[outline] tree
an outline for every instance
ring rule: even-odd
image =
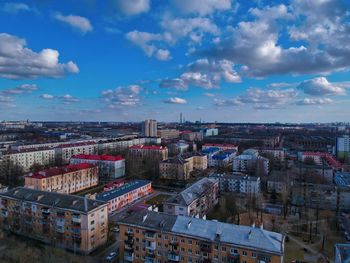
[[[23,184],[23,170],[24,170],[22,166],[10,160],[4,160],[1,162],[0,177],[0,183],[12,187],[18,186]]]

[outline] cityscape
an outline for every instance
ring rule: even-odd
[[[168,0],[97,0],[59,1],[46,0],[0,1],[0,263],[132,263],[350,263],[350,99],[350,2],[346,0]]]

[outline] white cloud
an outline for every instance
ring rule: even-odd
[[[188,101],[182,98],[176,97],[170,97],[170,98],[163,101],[164,103],[173,104],[186,104],[187,102]]]
[[[41,99],[50,100],[54,99],[54,96],[50,94],[43,94],[39,97],[43,98]]]
[[[35,84],[23,84],[14,88],[3,90],[1,93],[9,95],[18,95],[31,93],[36,90],[38,90],[38,86]]]
[[[68,73],[78,73],[79,69],[77,65],[71,61],[65,64],[59,63],[59,53],[57,50],[49,49],[44,49],[37,53],[28,48],[25,40],[5,33],[0,33],[0,77],[14,79],[30,79],[42,77],[61,77]]]
[[[163,79],[160,84],[160,87],[167,88],[174,88],[180,90],[186,90],[190,86],[194,86],[206,89],[211,89],[219,87],[221,80],[230,83],[237,83],[241,81],[240,77],[238,75],[234,69],[234,64],[227,60],[222,60],[216,61],[205,59],[199,59],[194,62],[189,64],[185,68],[185,72],[180,75],[180,77],[172,79]]]
[[[165,49],[158,49],[155,54],[155,57],[159,60],[165,61],[171,59],[171,55],[169,50]]]
[[[172,0],[172,3],[182,12],[186,14],[193,14],[206,15],[214,13],[216,11],[223,11],[231,9],[232,5],[231,4],[231,0],[177,0]]]
[[[125,15],[130,16],[137,15],[139,14],[148,12],[150,8],[150,0],[115,0],[113,1],[116,6],[117,10]]]
[[[8,13],[13,14],[17,14],[20,12],[27,12],[36,11],[36,9],[29,7],[27,4],[19,2],[7,2],[3,4],[3,5],[0,9],[1,10]]]
[[[64,23],[70,26],[75,29],[79,30],[80,32],[84,34],[93,30],[93,28],[90,22],[87,18],[80,16],[69,14],[71,15],[63,15],[60,13],[58,13],[54,15],[54,17],[55,19]]]
[[[76,103],[80,101],[79,99],[69,94],[66,94],[64,95],[60,97],[59,97],[63,103],[64,104],[68,105],[74,103]]]
[[[346,95],[346,92],[344,87],[336,85],[338,84],[336,83],[331,83],[324,77],[320,77],[316,78],[304,81],[298,85],[298,88],[304,91],[304,93],[315,96],[320,96],[339,95]]]
[[[141,99],[140,95],[142,88],[138,85],[130,85],[126,87],[124,87],[120,86],[113,90],[111,89],[102,91],[101,96],[104,102],[108,104],[108,107],[112,109],[117,108],[119,108],[123,106],[135,106],[139,104]]]
[[[304,99],[297,102],[295,103],[298,105],[304,106],[313,105],[322,105],[329,104],[333,103],[333,100],[329,98],[304,98]]]
[[[250,104],[254,105],[254,108],[259,109],[271,109],[284,107],[291,104],[297,96],[297,92],[293,89],[278,90],[276,89],[269,89],[265,90],[257,88],[250,88],[243,94],[232,99],[214,99],[214,104],[218,106],[237,106],[246,104]]]

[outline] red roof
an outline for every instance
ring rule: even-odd
[[[192,133],[192,131],[190,130],[184,130],[179,132],[181,133],[179,134],[183,134]]]
[[[128,147],[131,149],[139,149],[154,150],[162,150],[167,148],[165,147],[153,145],[149,146],[143,145],[136,145]]]
[[[86,169],[96,167],[94,164],[86,163],[82,163],[80,164],[72,164],[67,166],[59,167],[55,167],[47,169],[33,173],[29,173],[24,177],[29,177],[38,179],[42,179],[58,175]]]
[[[206,143],[208,144],[204,144],[203,146],[210,147],[237,147],[236,145],[232,144],[220,144],[210,143]]]
[[[317,156],[323,158],[327,163],[329,165],[335,168],[341,168],[342,166],[340,162],[334,157],[331,154],[323,152],[304,152],[301,154],[308,156]]]
[[[72,158],[79,159],[91,160],[104,161],[119,161],[125,159],[121,156],[123,155],[111,156],[113,155],[100,155],[78,154],[80,155],[76,155],[72,156]]]

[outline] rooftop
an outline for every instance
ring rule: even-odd
[[[347,263],[350,262],[350,244],[335,244],[336,251],[338,251],[340,256],[341,262]]]
[[[54,167],[36,172],[26,174],[25,177],[29,177],[38,179],[42,179],[59,175],[73,172],[86,169],[95,167],[95,165],[94,164],[86,163],[83,163],[79,164],[73,164],[66,166],[58,167]]]
[[[151,181],[143,180],[137,180],[133,181],[126,183],[118,188],[109,191],[103,192],[101,193],[96,196],[96,200],[104,201],[108,201],[116,198],[120,196],[124,195],[124,194],[139,188],[148,184],[152,182]]]
[[[236,148],[239,147],[233,144],[223,144],[211,143],[207,143],[202,146],[203,147],[227,147]]]
[[[49,192],[27,188],[22,187],[18,187],[1,194],[0,195],[0,199],[6,197],[27,202],[38,203],[45,206],[77,211],[84,213],[91,211],[100,206],[106,204],[103,202],[94,200],[74,195],[69,195],[58,193],[53,192]]]
[[[219,241],[225,243],[231,244],[238,247],[244,247],[279,255],[284,253],[283,248],[284,238],[282,234],[248,226],[236,225],[214,221],[188,217],[171,215],[149,211],[143,211],[121,220],[120,224],[139,226],[153,230],[161,230],[208,241]]]
[[[77,147],[83,146],[96,145],[96,142],[92,141],[87,141],[89,142],[79,142],[66,144],[62,144],[57,147],[58,148],[62,148]]]
[[[111,156],[113,155],[100,155],[78,154],[80,155],[76,155],[72,156],[72,158],[79,159],[93,160],[102,161],[119,161],[125,159],[121,156],[123,155]]]
[[[149,146],[143,145],[136,145],[128,147],[131,149],[138,149],[153,150],[162,150],[166,149],[166,147],[154,145]]]
[[[207,178],[202,178],[202,179],[196,182],[178,194],[172,197],[165,202],[170,203],[174,203],[184,205],[188,205],[205,193],[208,188],[209,187],[214,185],[215,181],[211,179]]]

